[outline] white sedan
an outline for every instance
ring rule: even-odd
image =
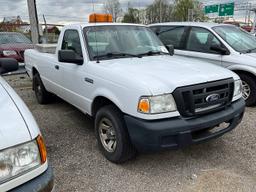
[[[41,133],[32,115],[24,103],[11,87],[6,82],[1,76],[0,79],[0,119],[1,123],[0,130],[0,192],[9,191],[15,192],[18,191],[35,191],[33,192],[42,191],[52,191],[54,186],[52,168],[48,166],[48,162],[47,158],[46,149]],[[18,65],[17,61],[12,59],[0,59],[0,74],[8,73],[17,69]]]

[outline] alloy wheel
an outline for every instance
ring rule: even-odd
[[[99,124],[99,134],[101,142],[103,146],[107,151],[111,153],[115,151],[116,147],[116,133],[112,123],[108,118],[102,118],[102,119]]]

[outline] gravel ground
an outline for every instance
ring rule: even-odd
[[[26,103],[32,112],[40,127],[46,141],[50,162],[54,169],[55,173],[55,177],[56,191],[66,192],[75,191],[83,192],[92,191],[113,192],[118,191],[137,192],[148,191],[169,192],[173,191],[198,192],[219,191],[224,192],[228,191],[237,192],[256,192],[256,145],[255,122],[256,108],[247,108],[243,121],[236,129],[220,138],[203,144],[192,146],[182,150],[174,150],[151,154],[140,154],[136,159],[121,165],[115,165],[106,160],[99,152],[94,134],[92,119],[85,115],[75,108],[62,100],[58,100],[51,104],[42,106],[37,103],[34,95],[31,89],[31,81],[24,75],[17,75],[13,76],[5,77]]]

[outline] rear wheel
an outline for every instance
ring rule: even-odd
[[[96,135],[98,142],[99,147],[105,157],[110,161],[116,163],[122,163],[134,157],[136,153],[135,149],[131,143],[128,132],[123,119],[122,112],[113,105],[109,105],[102,108],[97,112],[95,120],[95,129]]]
[[[242,73],[238,75],[240,76],[242,83],[242,90],[243,98],[244,98],[246,102],[246,106],[252,106],[256,104],[256,79],[252,77],[253,76],[246,74]]]
[[[39,104],[46,104],[50,102],[52,98],[52,94],[46,90],[41,79],[39,74],[38,73],[33,76],[33,88],[35,92],[36,97]]]

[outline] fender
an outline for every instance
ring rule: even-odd
[[[256,75],[256,68],[251,66],[245,65],[231,65],[227,67],[229,70],[234,71],[238,70],[239,71],[243,71],[253,74],[255,77]]]
[[[120,101],[119,97],[113,93],[113,92],[108,89],[104,88],[100,88],[96,90],[93,94],[91,106],[88,112],[91,116],[92,115],[92,111],[93,103],[97,97],[104,97],[112,102],[123,112],[125,112],[125,106],[124,108],[123,103],[127,103],[124,101]]]
[[[38,68],[37,63],[33,62],[34,59],[35,61],[35,59],[31,53],[34,50],[29,50],[31,49],[27,50],[26,50],[24,54],[25,60],[25,68],[28,74],[31,79],[33,78],[33,68],[37,70],[38,71],[39,71]]]

